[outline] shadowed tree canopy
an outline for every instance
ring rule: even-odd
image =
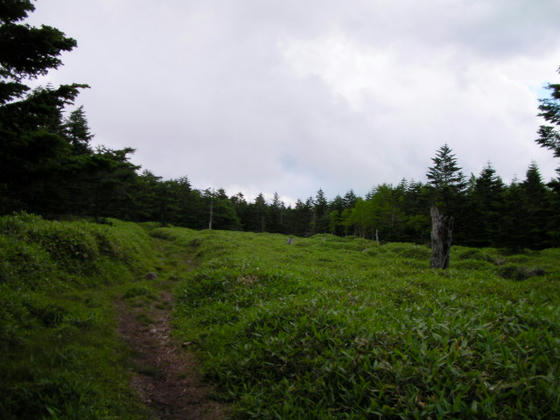
[[[432,257],[431,266],[434,268],[448,268],[449,264],[449,259],[454,223],[454,213],[457,212],[460,206],[460,198],[464,191],[467,184],[455,157],[449,146],[446,144],[436,152],[436,156],[432,160],[435,166],[429,167],[427,175],[433,194],[431,211],[432,227],[431,239],[432,247]],[[440,208],[444,211],[440,213]]]
[[[433,192],[433,199],[436,204],[447,210],[453,200],[463,193],[467,184],[461,169],[457,164],[457,160],[449,146],[445,144],[436,152],[436,156],[432,160],[434,165],[428,168],[427,177]]]
[[[74,154],[91,154],[92,152],[89,143],[94,137],[91,133],[84,113],[83,106],[81,106],[70,113],[63,126],[64,133],[71,144]]]
[[[544,118],[544,120],[551,125],[541,125],[538,131],[539,137],[535,140],[538,144],[553,151],[555,157],[560,157],[560,84],[548,84],[547,89],[550,90],[550,98],[540,99],[539,111],[540,111],[538,115]],[[560,176],[560,167],[556,170]],[[560,67],[558,71],[560,74]]]
[[[80,89],[88,86],[81,84],[42,87],[31,90],[28,85],[30,80],[59,67],[62,63],[59,57],[62,52],[72,50],[76,45],[76,41],[55,28],[48,26],[34,27],[20,22],[35,8],[29,0],[9,1],[0,1],[0,139],[0,212],[4,213],[16,210],[26,210],[53,216],[62,212],[106,214],[109,210],[101,211],[100,204],[104,201],[113,207],[124,194],[114,195],[118,189],[123,190],[123,182],[134,173],[135,167],[127,162],[126,156],[132,149],[118,151],[102,150],[94,154],[89,145],[92,137],[82,108],[78,108],[65,119],[63,114],[67,105],[72,104]],[[124,167],[129,173],[122,177]]]
[[[17,23],[27,17],[29,12],[35,10],[30,0],[5,0],[0,2],[0,104],[4,104],[14,99],[22,97],[30,88],[23,83],[24,78],[34,78],[41,75],[45,75],[49,70],[58,68],[62,63],[58,56],[64,51],[70,51],[77,45],[75,40],[66,36],[56,28],[44,25],[39,28],[28,26],[30,25]]]

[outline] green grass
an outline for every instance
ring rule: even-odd
[[[142,418],[149,415],[129,386],[130,374],[128,368],[129,352],[116,332],[116,309],[113,301],[124,295],[128,298],[151,296],[149,289],[136,283],[157,264],[152,240],[140,225],[112,220],[105,224],[48,221],[34,215],[21,214],[0,218],[0,350],[2,355],[0,366],[0,410],[2,418],[11,419],[34,418],[62,418],[89,419],[112,418]]]
[[[297,238],[290,247],[282,235],[162,228],[152,231],[155,236],[169,240],[198,262],[197,270],[182,272],[178,263],[176,275],[183,278],[175,287],[178,301],[174,324],[181,340],[193,342],[200,357],[206,378],[218,384],[221,398],[234,402],[234,415],[240,418],[513,418],[557,418],[560,414],[560,343],[559,248],[513,256],[495,249],[452,248],[451,269],[444,271],[429,269],[429,248],[399,243],[376,246],[374,242],[320,235],[307,239]]]
[[[503,250],[453,247],[449,271],[429,269],[430,250],[422,246],[400,243],[381,245],[363,239],[318,235],[289,244],[283,235],[162,228],[110,220],[104,224],[48,221],[28,214],[0,217],[0,412],[4,418],[145,418],[150,415],[130,388],[131,354],[116,332],[116,300],[131,306],[169,305],[157,299],[162,288],[174,287],[177,304],[174,315],[174,335],[197,353],[206,379],[218,386],[217,397],[233,403],[234,418],[558,418],[560,413],[560,295],[560,248],[511,255]],[[158,272],[158,280],[147,280],[147,272]],[[140,321],[150,324],[148,315]]]

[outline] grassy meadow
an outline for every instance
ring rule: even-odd
[[[206,379],[219,384],[220,397],[233,402],[235,415],[240,418],[490,418],[557,418],[560,414],[560,292],[560,248],[507,256],[497,250],[454,247],[449,271],[429,269],[430,250],[423,246],[400,243],[380,245],[364,239],[318,235],[308,239],[296,238],[291,246],[283,235],[214,231],[198,231],[176,228],[158,228],[151,233],[172,242],[194,256],[199,266],[176,285],[177,310],[175,316],[176,335],[195,344]]]
[[[0,417],[4,419],[70,419],[147,418],[148,414],[130,387],[130,352],[116,331],[116,299],[126,294],[128,290],[141,287],[146,272],[157,268],[158,260],[150,236],[137,224],[108,220],[106,224],[98,224],[81,221],[67,222],[48,221],[36,216],[23,213],[19,215],[0,217]]]
[[[141,305],[156,297],[161,282],[174,288],[176,304],[173,316],[174,335],[197,355],[205,379],[217,386],[215,398],[232,403],[233,418],[558,418],[560,414],[560,248],[510,255],[500,250],[453,247],[450,270],[429,269],[430,250],[424,246],[401,243],[379,245],[369,240],[323,235],[295,239],[291,246],[284,235],[198,230],[130,223],[109,219],[103,224],[80,221],[57,222],[24,213],[0,218],[0,408],[3,418],[137,419],[151,417],[130,386],[130,351],[117,332],[118,301]],[[146,280],[146,272],[158,272],[158,280]]]

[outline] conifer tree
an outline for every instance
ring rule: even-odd
[[[504,193],[505,187],[501,178],[497,175],[495,170],[489,162],[486,167],[482,170],[478,178],[474,178],[474,185],[470,195],[471,209],[469,217],[477,222],[470,224],[468,243],[477,246],[496,246],[500,236],[501,219],[503,215],[504,207]]]
[[[279,194],[275,191],[272,202],[269,209],[269,214],[270,218],[268,231],[275,233],[279,233],[284,232],[284,221],[285,205],[281,200]]]
[[[64,180],[63,171],[65,159],[69,156],[70,148],[62,132],[62,109],[73,101],[82,85],[75,84],[41,88],[30,93],[29,80],[45,74],[61,65],[60,54],[64,51],[71,51],[76,45],[76,41],[66,36],[59,30],[48,26],[34,27],[21,23],[35,8],[30,0],[2,1],[0,5],[0,139],[0,213],[21,209],[46,213],[57,211],[63,199],[59,181]]]
[[[63,127],[64,133],[71,145],[73,154],[91,154],[92,150],[89,143],[94,137],[90,131],[83,107],[82,105],[75,110],[71,112],[69,116],[65,121]]]
[[[541,125],[538,131],[539,136],[535,141],[542,147],[548,148],[553,151],[555,157],[560,157],[560,84],[552,84],[548,83],[547,89],[550,90],[550,98],[540,99],[539,111],[540,111],[538,115],[544,118],[544,120],[551,125]],[[560,167],[556,170],[560,176]],[[560,74],[560,67],[558,71]]]
[[[358,199],[353,190],[351,189],[345,194],[343,199],[344,203],[345,209],[350,209],[354,207]]]
[[[313,213],[311,225],[310,229],[313,234],[318,233],[324,233],[328,231],[329,222],[328,213],[328,203],[324,193],[322,189],[319,189],[317,193],[313,202]]]
[[[434,268],[448,268],[453,229],[454,225],[454,214],[459,208],[459,199],[465,189],[466,185],[465,179],[449,146],[446,144],[437,151],[436,155],[432,160],[435,166],[429,167],[427,175],[433,194],[433,198],[431,210],[432,226],[432,255],[431,266]]]
[[[427,177],[429,181],[428,183],[432,190],[434,203],[447,212],[454,209],[454,202],[465,190],[467,183],[461,169],[457,164],[457,160],[449,146],[445,144],[436,152],[436,156],[432,160],[434,165],[428,168]]]
[[[344,232],[344,228],[342,214],[345,208],[344,199],[338,194],[333,201],[329,205],[329,232],[338,236],[342,236]]]
[[[260,194],[255,198],[254,207],[255,214],[254,215],[254,230],[258,232],[265,232],[266,230],[267,211],[268,207],[267,206],[266,201],[262,193],[258,193]]]
[[[524,199],[522,203],[520,203],[524,210],[524,216],[520,223],[519,228],[524,230],[525,243],[522,247],[527,247],[531,246],[539,248],[545,248],[548,244],[546,228],[548,221],[548,196],[547,189],[543,182],[539,169],[535,162],[532,162],[527,169],[525,181],[521,183]]]

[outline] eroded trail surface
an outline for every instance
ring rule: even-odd
[[[134,373],[132,386],[136,389],[144,403],[152,410],[154,419],[222,419],[226,417],[226,407],[210,399],[211,388],[202,384],[196,370],[196,361],[194,355],[183,345],[170,337],[170,313],[173,306],[173,297],[169,291],[161,291],[159,297],[149,304],[136,306],[124,301],[120,303],[119,331],[133,350]]]

